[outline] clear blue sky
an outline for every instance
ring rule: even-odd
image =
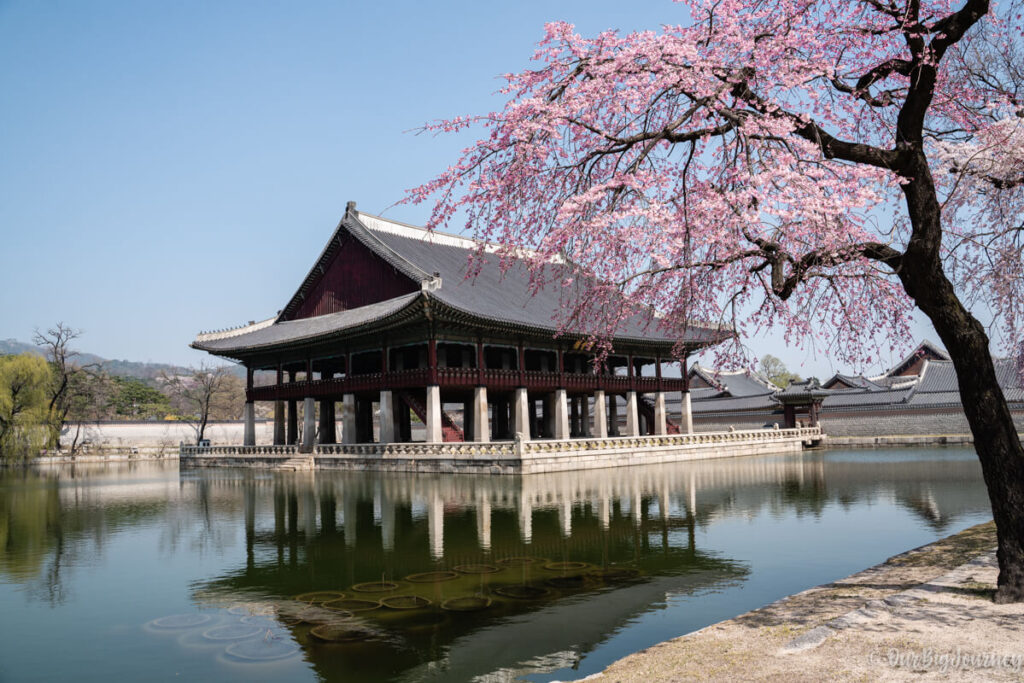
[[[34,330],[61,320],[84,331],[78,348],[112,358],[198,364],[207,356],[186,347],[197,331],[267,318],[286,303],[352,199],[364,210],[379,213],[453,160],[468,138],[418,136],[409,131],[429,120],[500,108],[497,75],[525,67],[547,20],[569,20],[587,34],[608,28],[634,30],[683,21],[682,10],[667,0],[559,0],[514,2],[161,2],[0,0],[0,337],[29,341]],[[776,354],[802,374],[830,375],[833,367],[827,357],[785,347],[774,337],[752,343],[759,352]],[[397,207],[387,216],[422,224],[426,207]],[[935,336],[927,325],[917,325],[919,335]]]

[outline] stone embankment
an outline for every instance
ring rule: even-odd
[[[762,608],[628,656],[584,680],[596,683],[702,680],[718,681],[937,680],[1021,680],[1024,676],[1024,604],[997,605],[993,601],[997,569],[994,556],[995,526],[990,522],[892,558],[883,563],[849,577],[793,595]]]

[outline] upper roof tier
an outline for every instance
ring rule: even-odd
[[[468,238],[430,231],[357,211],[351,202],[345,215],[309,273],[278,317],[225,331],[199,334],[191,346],[219,355],[237,357],[354,334],[392,323],[399,318],[415,319],[428,301],[434,315],[455,317],[466,324],[513,332],[550,336],[557,332],[560,319],[577,300],[574,288],[560,285],[572,272],[572,266],[561,261],[544,264],[547,285],[535,291],[526,259],[513,257],[504,270],[495,245],[485,245]],[[733,334],[727,327],[692,323],[678,334],[664,328],[655,315],[634,315],[621,324],[612,342],[665,346],[681,341],[692,349],[715,344]],[[480,254],[473,264],[476,274],[467,278],[472,253]]]

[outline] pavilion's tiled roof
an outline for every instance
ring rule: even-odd
[[[400,311],[415,302],[421,293],[412,293],[381,302],[345,311],[291,321],[280,321],[270,325],[256,324],[220,333],[200,334],[192,345],[196,348],[212,352],[236,350],[240,348],[256,348],[273,346],[284,343],[313,340],[333,333],[340,329],[356,328],[376,322]]]
[[[224,332],[198,335],[193,347],[225,355],[295,342],[301,342],[344,332],[383,320],[420,299],[436,301],[455,313],[495,325],[552,334],[559,328],[559,318],[578,301],[578,291],[561,283],[573,273],[570,266],[562,262],[553,262],[544,266],[551,270],[544,279],[548,284],[538,289],[532,285],[531,273],[524,260],[514,260],[504,268],[492,245],[478,253],[474,277],[467,277],[470,255],[481,243],[463,237],[429,231],[356,211],[351,203],[343,220],[285,310],[292,310],[326,266],[341,243],[338,234],[345,230],[395,269],[421,286],[421,291],[362,307],[314,317],[285,320],[285,316]],[[681,340],[697,347],[713,344],[731,335],[731,330],[712,325],[694,324],[679,333],[663,329],[653,314],[635,315],[623,322],[615,333],[614,340],[671,344]]]
[[[835,388],[835,383],[840,382],[851,388],[857,388],[872,391],[878,391],[884,389],[884,386],[868,378],[861,375],[850,375],[837,373],[826,381],[822,383],[822,386],[831,389]],[[837,389],[841,391],[846,389]]]
[[[561,286],[561,281],[574,273],[565,263],[548,263],[543,279],[549,284],[536,291],[531,287],[531,273],[523,260],[514,261],[503,271],[500,257],[491,248],[479,253],[474,267],[480,268],[473,277],[467,277],[470,253],[480,246],[478,242],[462,237],[433,232],[358,212],[346,222],[349,228],[372,249],[401,270],[440,275],[442,285],[430,294],[456,310],[501,324],[511,324],[546,330],[556,330],[559,319],[569,307],[577,303],[579,297],[574,288]],[[616,332],[616,338],[668,341],[675,341],[677,336],[659,328],[656,318],[637,315],[625,321]],[[684,332],[686,341],[712,343],[723,338],[723,331],[710,326],[694,326]]]

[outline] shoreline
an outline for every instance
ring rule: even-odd
[[[889,558],[881,563],[834,582],[810,588],[757,609],[626,656],[599,672],[578,680],[596,683],[690,680],[773,680],[784,677],[792,681],[948,679],[951,673],[959,680],[1020,680],[1024,671],[1024,644],[1020,633],[1024,618],[1024,604],[998,605],[992,602],[998,570],[995,563],[995,526],[988,522]]]

